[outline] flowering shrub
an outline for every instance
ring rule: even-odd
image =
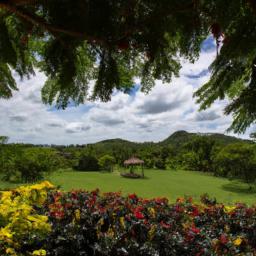
[[[178,198],[176,203],[170,204],[166,198],[143,199],[134,194],[124,197],[119,193],[110,193],[100,194],[98,190],[89,192],[81,190],[77,191],[63,192],[49,189],[53,186],[47,182],[41,184],[2,193],[0,204],[1,213],[0,246],[0,255],[47,255],[51,256],[70,255],[93,255],[97,256],[110,255],[154,256],[185,255],[256,255],[256,207],[248,207],[242,203],[231,206],[220,204],[204,195],[200,204],[194,203],[191,198]],[[23,219],[15,222],[15,212],[23,212]],[[10,204],[7,200],[19,201],[20,207]],[[6,215],[9,211],[8,217],[1,217]]]
[[[201,204],[194,204],[191,198],[179,198],[175,204],[169,204],[167,198],[158,198],[150,200],[139,198],[134,194],[124,197],[119,193],[108,193],[101,195],[98,190],[92,192],[74,191],[66,193],[53,192],[49,195],[46,207],[46,214],[52,224],[52,232],[47,241],[49,255],[64,255],[64,251],[68,255],[195,255],[242,255],[246,253],[256,253],[256,207],[247,207],[243,204],[238,204],[234,206],[225,206],[203,196]]]
[[[45,237],[51,230],[51,226],[46,215],[40,213],[43,204],[47,198],[47,191],[54,187],[48,182],[46,181],[39,184],[28,186],[23,186],[13,190],[1,192],[0,197],[0,256],[9,255],[46,255],[46,251],[40,247],[42,242],[45,238]]]

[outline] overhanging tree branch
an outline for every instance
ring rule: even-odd
[[[67,30],[63,28],[55,26],[51,24],[46,23],[45,20],[40,17],[30,14],[32,13],[28,13],[24,10],[21,10],[14,6],[6,3],[1,3],[0,1],[0,9],[3,9],[10,12],[27,21],[28,22],[40,27],[46,31],[47,31],[57,38],[59,37],[58,33],[82,39],[84,39],[93,44],[97,43],[98,44],[106,44],[106,42],[100,39],[97,39],[93,37],[89,36],[84,33],[80,32]]]

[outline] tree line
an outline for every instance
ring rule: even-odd
[[[119,139],[106,141],[82,146],[41,146],[21,144],[6,144],[8,138],[2,137],[0,147],[0,167],[2,180],[16,182],[32,182],[44,178],[45,175],[59,169],[71,168],[78,171],[113,171],[114,165],[118,168],[123,167],[123,162],[132,156],[138,157],[144,161],[144,167],[152,169],[163,170],[167,169],[176,170],[183,169],[183,170],[204,172],[223,177],[240,179],[252,186],[256,178],[256,147],[255,143],[249,141],[237,140],[227,143],[227,140],[217,140],[215,137],[193,134],[183,142],[179,133],[175,138],[175,143],[155,143],[151,142],[143,143],[135,143]]]

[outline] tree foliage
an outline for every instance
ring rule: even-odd
[[[215,142],[213,139],[206,137],[195,136],[193,139],[184,145],[185,153],[182,158],[185,165],[191,170],[206,172],[208,172],[212,170],[213,161],[213,157],[215,148]]]
[[[75,166],[75,169],[79,171],[98,171],[100,168],[98,161],[96,157],[92,155],[89,155],[83,154],[80,158],[77,166]]]
[[[170,82],[173,76],[178,76],[181,57],[193,62],[199,55],[201,43],[211,32],[216,39],[218,51],[222,40],[223,44],[216,59],[211,66],[212,75],[210,81],[200,88],[196,93],[202,109],[209,107],[216,99],[228,97],[232,100],[225,110],[227,114],[232,113],[234,117],[234,122],[231,127],[237,132],[241,132],[256,119],[256,111],[254,102],[255,92],[256,71],[255,67],[256,61],[255,43],[256,39],[256,4],[250,0],[214,0],[209,1],[201,0],[163,0],[159,1],[137,0],[128,1],[120,0],[111,1],[93,0],[56,0],[52,1],[36,0],[0,0],[0,96],[6,98],[11,97],[13,90],[17,90],[17,86],[10,70],[16,71],[22,77],[29,76],[34,73],[34,67],[46,74],[48,78],[42,90],[42,98],[45,103],[55,104],[60,108],[65,108],[70,101],[79,104],[89,99],[110,100],[113,90],[120,90],[126,92],[133,86],[135,77],[141,78],[142,90],[147,93],[154,85],[154,80],[159,79],[165,82]],[[89,81],[95,81],[93,95],[88,95]]]
[[[244,181],[249,184],[255,182],[256,178],[256,153],[255,146],[239,143],[237,144],[232,144],[227,146],[220,151],[216,157],[215,162],[217,166],[217,172],[223,176],[236,177],[240,178]]]
[[[115,158],[113,156],[109,155],[105,155],[103,156],[100,158],[99,158],[98,162],[101,169],[103,170],[112,172],[113,170],[113,166],[115,163]]]
[[[3,145],[6,146],[2,149],[1,160],[1,171],[4,180],[12,182],[33,182],[39,180],[43,178],[45,174],[48,174],[61,166],[62,159],[58,156],[56,150],[48,148],[32,147],[34,148],[25,148],[19,145]]]
[[[6,144],[8,142],[9,138],[8,136],[0,136],[0,144]]]

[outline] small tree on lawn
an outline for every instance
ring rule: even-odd
[[[101,169],[104,170],[112,172],[113,170],[113,166],[115,163],[115,158],[113,156],[109,155],[105,155],[101,157],[98,162]]]

